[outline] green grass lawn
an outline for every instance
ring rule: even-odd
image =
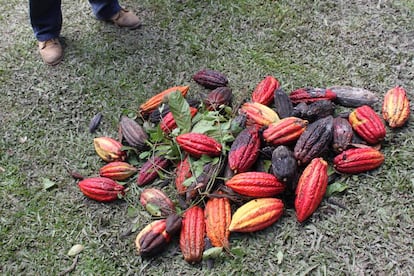
[[[350,177],[341,177],[339,181],[349,186],[347,190],[324,201],[312,217],[304,224],[297,223],[293,209],[287,209],[280,221],[265,230],[250,234],[232,234],[230,244],[238,254],[226,255],[216,260],[213,268],[208,270],[206,262],[191,266],[183,260],[175,239],[160,256],[143,260],[135,251],[134,242],[137,232],[153,219],[132,196],[107,205],[84,198],[67,170],[75,170],[87,176],[94,176],[103,164],[94,151],[92,140],[98,136],[117,137],[118,120],[121,115],[135,115],[140,104],[154,94],[174,85],[189,85],[191,96],[205,91],[192,80],[193,73],[205,67],[223,72],[228,78],[237,102],[246,99],[259,81],[268,73],[277,77],[286,91],[306,86],[327,87],[334,85],[348,85],[370,89],[381,98],[387,90],[397,85],[402,85],[414,100],[414,1],[253,1],[129,1],[121,3],[138,12],[145,24],[137,31],[128,31],[94,19],[87,1],[64,2],[62,39],[65,49],[64,61],[56,67],[48,67],[41,62],[28,17],[28,3],[24,1],[2,1],[0,55],[0,179],[1,213],[0,236],[0,272],[5,275],[56,275],[65,271],[76,261],[72,275],[253,275],[259,273],[266,275],[414,275],[414,147],[413,116],[404,128],[388,131],[382,148],[386,161],[378,170]],[[88,133],[89,120],[100,111],[104,117],[97,133]],[[66,255],[74,244],[82,244],[85,248],[76,258]],[[173,195],[173,187],[169,186],[163,190]]]

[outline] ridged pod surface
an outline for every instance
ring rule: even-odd
[[[146,145],[146,141],[148,140],[148,136],[144,129],[139,123],[132,119],[126,116],[122,116],[119,125],[121,130],[122,136],[128,144],[129,145],[136,148],[141,150],[145,149]]]
[[[350,114],[348,119],[352,127],[358,135],[368,143],[371,144],[376,144],[382,141],[385,137],[386,133],[386,129],[384,124],[380,117],[371,107],[367,105],[363,105],[355,109]]]
[[[213,89],[217,88],[218,87],[227,86],[228,82],[228,80],[226,76],[222,73],[218,71],[209,69],[203,69],[199,71],[193,76],[193,80],[197,83],[206,88]]]
[[[185,261],[189,263],[196,263],[201,261],[204,249],[205,241],[206,230],[204,214],[204,210],[196,205],[191,207],[185,211],[183,217],[179,243],[181,251]]]
[[[277,114],[274,110],[267,106],[259,103],[257,102],[246,102],[241,106],[239,110],[240,114],[245,114],[247,122],[246,120],[247,125],[256,125],[260,127],[262,126],[266,126],[272,123],[276,122],[280,120]]]
[[[110,178],[114,180],[124,180],[128,178],[134,174],[138,171],[138,169],[132,165],[126,162],[120,161],[116,161],[108,163],[100,168],[99,173],[100,176]]]
[[[278,80],[273,76],[269,75],[270,76],[266,76],[262,81],[261,80],[255,88],[252,94],[252,100],[253,102],[257,102],[264,105],[269,105],[273,102],[275,90],[279,88],[280,84]]]
[[[101,202],[109,202],[113,201],[117,199],[119,195],[125,195],[125,187],[119,184],[115,181],[109,178],[103,177],[93,177],[87,178],[82,180],[77,184],[82,193],[89,198]]]
[[[335,170],[341,173],[356,174],[372,170],[378,168],[384,161],[384,156],[381,152],[376,149],[369,147],[365,148],[352,148],[345,151],[335,157],[333,161]]]
[[[296,141],[305,130],[309,122],[300,118],[294,117],[287,117],[275,123],[270,124],[263,132],[263,137],[265,141],[275,146],[279,145],[283,145],[290,144]]]
[[[328,165],[326,161],[321,158],[314,158],[306,167],[303,172],[299,179],[298,184],[296,190],[296,195],[294,204],[295,206],[297,221],[302,222],[311,216],[320,204],[325,194],[328,182]]]
[[[196,158],[200,158],[204,154],[213,157],[219,156],[221,154],[222,148],[221,144],[213,138],[201,133],[184,133],[186,134],[181,134],[176,137],[176,140],[179,146],[186,152],[192,156]]]
[[[241,131],[236,137],[232,144],[228,154],[228,163],[231,170],[236,173],[244,172],[249,170],[253,165],[256,161],[259,155],[259,151],[261,144],[258,129],[255,127],[250,127]]]
[[[141,167],[138,174],[137,181],[137,185],[140,186],[146,185],[152,182],[157,178],[159,174],[158,173],[163,170],[167,168],[170,164],[169,160],[161,156],[151,156]]]
[[[175,171],[175,184],[178,194],[182,195],[186,193],[187,188],[188,187],[183,184],[185,180],[191,177],[192,175],[191,167],[189,161],[188,157],[185,157],[184,159],[177,164]]]
[[[323,88],[312,88],[306,87],[308,88],[302,88],[292,91],[289,95],[290,98],[293,104],[296,104],[301,102],[310,103],[317,101],[324,100],[335,100],[336,96],[336,95],[332,90]]]
[[[410,103],[405,90],[402,87],[398,86],[387,91],[384,97],[382,108],[382,115],[384,119],[388,124],[391,128],[395,128],[403,126],[409,118],[410,114]]]
[[[204,211],[205,215],[206,227],[206,233],[211,242],[214,247],[220,247],[229,248],[229,234],[230,236],[229,226],[231,222],[231,207],[229,199],[224,197],[220,197],[214,198],[213,197],[208,199],[206,203]]]
[[[228,87],[224,86],[217,88],[213,90],[208,94],[206,100],[205,98],[204,102],[208,110],[215,110],[219,109],[221,105],[229,106],[231,103],[233,95],[232,93],[232,89]]]
[[[170,234],[166,232],[166,219],[161,219],[152,222],[143,228],[138,234],[135,240],[135,244],[137,252],[143,257],[147,257],[152,256],[159,252],[163,250],[171,238]]]
[[[172,112],[168,112],[163,118],[160,123],[160,127],[163,132],[167,134],[169,133],[176,128],[177,128],[177,125]],[[198,110],[197,108],[191,107],[190,108],[190,116],[193,117],[194,117]]]
[[[298,173],[298,169],[297,162],[292,151],[287,147],[282,145],[275,148],[272,153],[272,170],[274,175],[281,181],[286,184],[287,188],[292,192],[296,187],[296,181]]]
[[[258,199],[254,199],[246,203],[238,208],[233,215],[229,229],[232,232],[253,232],[258,231],[264,229],[269,226],[276,222],[282,215],[284,211],[284,205],[281,199],[273,198],[260,198]]]
[[[175,212],[175,205],[171,199],[161,190],[157,188],[148,188],[143,190],[140,196],[140,203],[148,210],[153,210],[149,212],[155,216],[167,216]]]
[[[174,86],[160,92],[152,97],[142,104],[141,104],[139,108],[139,112],[144,116],[148,115],[150,113],[158,107],[162,102],[165,96],[175,91],[178,91],[185,97],[189,89],[189,86]]]
[[[123,161],[126,159],[127,155],[125,151],[122,151],[122,144],[116,140],[112,138],[108,137],[98,137],[93,140],[95,150],[99,157],[103,160],[107,162],[119,161]]]
[[[333,150],[337,153],[339,153],[347,149],[348,147],[352,142],[353,135],[353,131],[352,127],[347,119],[340,117],[335,117],[333,120],[333,139],[332,144]]]
[[[289,97],[282,88],[277,88],[274,94],[274,103],[276,111],[276,112],[280,118],[284,118],[292,116],[293,108],[293,104]]]
[[[260,198],[271,197],[277,195],[281,193],[285,190],[285,184],[278,180],[277,177],[272,174],[265,172],[243,172],[235,175],[230,179],[225,182],[225,185],[232,189],[234,191],[242,195],[251,197]]]
[[[321,156],[324,152],[329,146],[332,140],[333,126],[333,116],[329,116],[318,120],[310,124],[298,139],[294,148],[294,157],[298,160],[299,164],[308,164],[312,159],[316,157]]]

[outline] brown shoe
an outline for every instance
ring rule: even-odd
[[[111,20],[114,24],[120,27],[126,27],[132,30],[139,28],[141,25],[141,23],[138,17],[133,13],[127,10],[122,8],[119,12],[112,17]]]
[[[63,50],[58,38],[54,38],[46,41],[39,41],[39,50],[42,58],[45,63],[49,65],[56,65],[61,62],[61,61],[63,57]]]

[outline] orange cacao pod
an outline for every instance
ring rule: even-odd
[[[246,120],[247,125],[256,125],[260,127],[262,126],[266,126],[272,123],[276,122],[280,120],[277,114],[274,110],[267,106],[259,103],[257,102],[246,102],[241,106],[239,110],[240,114],[245,114],[247,122]]]
[[[410,114],[410,103],[405,90],[401,86],[396,86],[385,93],[382,109],[382,115],[384,119],[388,124],[392,128],[402,127],[409,118]]]
[[[290,144],[296,141],[305,130],[309,121],[294,117],[288,117],[283,119],[278,122],[270,124],[263,132],[263,137],[265,141],[273,145],[283,145]]]
[[[334,151],[338,153],[339,153],[347,149],[348,147],[352,142],[353,135],[353,131],[352,127],[347,119],[340,117],[335,117],[333,120],[333,139],[332,146]]]
[[[167,134],[169,133],[177,127],[177,125],[173,116],[172,112],[169,112],[163,117],[160,123],[160,127],[163,132]],[[190,107],[190,113],[191,117],[194,117],[198,110],[196,109],[198,108]]]
[[[205,215],[206,229],[206,233],[211,242],[214,247],[220,247],[229,248],[229,236],[230,234],[229,227],[231,220],[231,209],[230,202],[228,198],[223,197],[221,198],[210,198],[207,202],[204,209]]]
[[[277,221],[282,215],[284,210],[284,205],[281,199],[275,198],[260,198],[249,201],[237,209],[233,215],[229,229],[232,232],[252,232],[256,231],[261,230],[271,225]]]
[[[310,103],[317,101],[324,100],[335,100],[336,96],[336,95],[332,90],[323,88],[299,88],[299,89],[292,91],[289,95],[289,97],[294,105],[301,102]]]
[[[257,102],[264,105],[269,105],[273,102],[275,90],[279,88],[280,84],[278,80],[274,77],[269,75],[270,76],[266,76],[262,81],[261,80],[254,90],[252,94],[252,100],[253,102]]]
[[[206,88],[213,89],[217,88],[218,87],[227,86],[228,82],[228,80],[226,76],[222,73],[221,72],[209,69],[203,69],[199,71],[193,76],[193,80],[199,84]]]
[[[135,147],[141,150],[145,149],[146,145],[146,141],[148,140],[148,135],[140,124],[134,120],[126,116],[122,116],[119,125],[122,135],[122,136],[125,140],[130,146]]]
[[[83,194],[89,198],[97,201],[104,202],[108,202],[113,201],[117,199],[119,195],[125,195],[125,187],[119,184],[113,180],[109,178],[103,177],[93,177],[87,178],[82,180],[77,184]]]
[[[381,152],[376,149],[369,147],[365,148],[352,148],[344,151],[340,154],[335,157],[333,161],[334,167],[338,172],[352,174],[356,174],[372,170],[379,167],[384,161],[384,156]]]
[[[158,177],[159,173],[160,172],[168,167],[170,163],[169,160],[161,156],[152,156],[141,166],[137,179],[137,185],[140,186],[146,185],[152,182]]]
[[[128,178],[137,172],[137,168],[136,168],[132,165],[126,162],[120,161],[116,161],[108,163],[100,168],[99,173],[100,176],[110,178],[114,180],[124,180]]]
[[[163,250],[171,239],[170,234],[166,230],[166,219],[161,219],[152,222],[142,229],[138,234],[135,240],[136,249],[141,256],[145,257],[152,256],[159,252]]]
[[[191,167],[187,156],[183,160],[178,163],[175,172],[176,176],[175,177],[175,185],[177,190],[179,194],[184,194],[188,187],[183,184],[185,180],[191,177],[192,175]]]
[[[359,136],[369,144],[376,144],[382,141],[386,135],[386,131],[385,126],[379,115],[368,105],[364,105],[353,110],[350,114],[348,119],[352,127]]]
[[[140,106],[139,110],[142,115],[147,115],[158,107],[162,102],[165,96],[175,91],[178,91],[185,97],[189,89],[189,86],[174,86],[160,92],[149,99]]]
[[[179,243],[181,251],[185,261],[189,263],[195,263],[201,261],[205,243],[204,239],[206,234],[205,220],[204,216],[204,212],[202,208],[196,205],[191,207],[185,211],[183,217]]]
[[[200,158],[204,154],[213,157],[219,156],[221,154],[222,148],[221,144],[213,138],[201,133],[184,133],[186,134],[181,134],[176,137],[176,140],[179,146],[186,152],[192,156],[196,158]]]
[[[244,172],[249,170],[256,161],[258,157],[261,144],[258,129],[255,127],[250,127],[241,131],[236,137],[232,144],[228,154],[228,164],[231,170],[236,173]]]
[[[173,202],[162,190],[155,188],[148,188],[143,190],[140,196],[140,202],[152,215],[157,216],[166,216],[170,214],[175,212],[175,206]]]
[[[297,220],[300,222],[304,221],[313,214],[320,204],[325,194],[328,182],[328,165],[326,161],[321,158],[314,158],[306,167],[303,172],[299,179],[296,190],[296,195],[294,204],[295,206]]]
[[[234,191],[242,195],[258,198],[271,197],[281,193],[285,190],[285,184],[280,181],[272,174],[264,172],[243,172],[235,175],[230,179],[225,182],[225,185],[229,187]]]
[[[96,152],[103,160],[107,162],[118,161],[124,161],[126,158],[126,152],[121,150],[122,148],[122,144],[116,140],[112,138],[108,137],[98,137],[93,139],[94,147]]]
[[[233,93],[232,95],[232,91],[229,87],[223,86],[224,87],[219,87],[211,91],[207,96],[207,97],[204,102],[205,103],[208,110],[215,110],[219,109],[220,106],[223,105],[229,106],[231,104]]]
[[[322,155],[329,146],[332,140],[333,126],[333,116],[328,116],[318,120],[308,125],[308,126],[299,138],[296,143],[294,149],[294,157],[298,160],[299,164],[307,164],[314,158]]]

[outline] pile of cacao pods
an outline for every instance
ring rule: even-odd
[[[179,246],[184,259],[189,263],[199,263],[210,249],[230,250],[230,233],[259,231],[273,224],[282,216],[289,200],[294,207],[298,223],[306,221],[317,209],[323,199],[332,173],[342,175],[363,173],[378,168],[385,160],[380,146],[386,135],[387,124],[390,129],[402,127],[407,122],[410,112],[409,101],[404,88],[396,86],[384,94],[381,113],[377,113],[373,107],[379,100],[371,91],[353,87],[339,86],[327,88],[301,88],[286,94],[277,79],[270,75],[263,78],[253,90],[250,98],[237,105],[232,104],[233,94],[226,76],[220,72],[204,68],[195,74],[192,79],[206,92],[188,97],[189,86],[174,86],[159,93],[144,102],[140,107],[135,118],[122,116],[119,122],[118,139],[102,136],[94,139],[95,152],[107,163],[100,168],[99,177],[84,178],[77,183],[84,195],[96,201],[107,202],[127,197],[131,186],[138,187],[141,206],[149,211],[154,220],[140,230],[135,240],[137,252],[143,257],[152,256],[162,251],[175,235],[179,236]],[[161,190],[161,185],[171,185],[176,192],[172,197]],[[138,166],[130,164],[129,159],[134,154],[141,162]],[[90,131],[94,129],[99,122],[96,118],[91,122]],[[339,111],[338,106],[346,108]]]

